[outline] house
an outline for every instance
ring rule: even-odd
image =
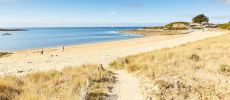
[[[215,24],[210,23],[205,27],[210,28],[217,28],[217,25]]]
[[[190,27],[193,28],[201,28],[203,26],[201,24],[197,23],[190,23]]]
[[[198,23],[191,23],[190,26],[192,29],[196,29],[209,28],[216,28],[218,26],[215,24],[210,23],[206,22],[204,22],[200,24]]]
[[[200,24],[204,27],[209,25],[209,22],[203,22]]]

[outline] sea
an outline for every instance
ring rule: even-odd
[[[21,50],[33,49],[44,48],[60,47],[74,45],[91,44],[95,43],[113,41],[124,40],[143,37],[142,35],[126,34],[122,34],[118,32],[121,30],[131,30],[140,28],[142,27],[54,27],[50,28],[46,27],[47,28],[22,28],[26,30],[24,31],[18,31],[0,32],[0,52],[11,52]],[[10,33],[7,35],[2,35],[6,33]]]

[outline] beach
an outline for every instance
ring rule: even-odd
[[[79,65],[86,64],[103,64],[104,67],[107,67],[107,65],[118,58],[150,51],[156,50],[158,49],[174,47],[180,45],[196,41],[208,38],[222,35],[228,33],[227,31],[219,31],[195,31],[188,34],[177,35],[163,36],[153,36],[141,38],[125,40],[109,42],[90,44],[85,45],[67,46],[65,47],[64,52],[62,47],[58,48],[48,48],[44,49],[44,54],[41,54],[42,49],[24,50],[15,52],[11,55],[6,57],[0,58],[0,75],[23,74],[31,73],[39,71],[56,70],[61,70],[66,67]]]

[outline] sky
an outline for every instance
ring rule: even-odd
[[[62,27],[93,26],[145,26],[158,25],[167,23],[175,21],[191,21],[192,17],[199,14],[205,14],[210,18],[210,22],[215,23],[221,23],[230,21],[230,0],[0,0],[0,27]]]

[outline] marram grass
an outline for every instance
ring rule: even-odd
[[[110,92],[108,86],[112,85],[114,81],[113,73],[109,71],[103,71],[100,76],[100,73],[96,65],[82,65],[84,66],[76,67],[68,67],[61,71],[54,71],[40,72],[34,73],[19,77],[13,76],[0,77],[0,100],[79,100],[80,98],[81,90],[86,84],[87,80],[89,80],[90,84],[88,88],[88,98],[93,99],[100,99],[106,97],[106,94]]]

